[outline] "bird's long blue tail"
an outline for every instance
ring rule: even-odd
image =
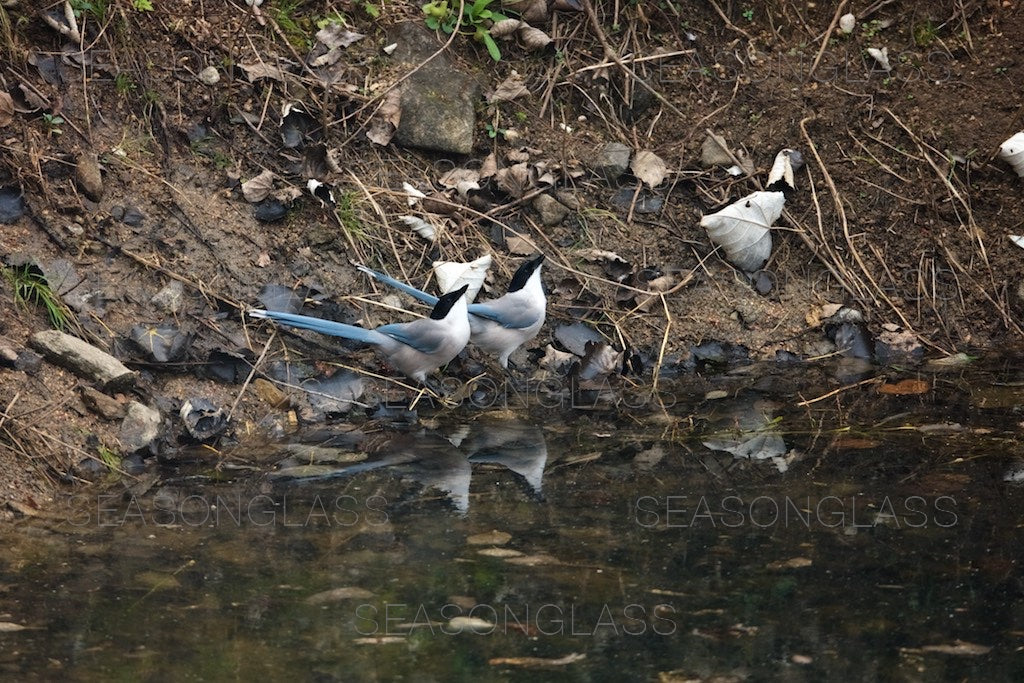
[[[384,336],[374,330],[303,315],[257,309],[248,311],[252,318],[269,319],[292,327],[314,331],[323,334],[371,344],[379,344]]]
[[[360,264],[357,269],[375,279],[410,295],[418,300],[433,306],[438,302],[438,298],[423,291],[381,273],[372,270]]]

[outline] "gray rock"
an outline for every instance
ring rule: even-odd
[[[119,438],[125,453],[132,453],[146,448],[158,437],[161,420],[161,416],[159,412],[136,401],[132,401],[128,406],[126,415],[121,425]]]
[[[99,201],[103,193],[103,182],[97,155],[92,152],[84,152],[79,155],[76,164],[76,179],[80,188],[88,198],[94,201]]]
[[[475,108],[481,97],[481,87],[472,77],[456,68],[446,54],[442,53],[424,64],[404,84],[401,99],[401,117],[393,141],[399,145],[458,154],[467,154],[472,151],[476,121]],[[440,47],[434,34],[415,22],[404,22],[395,26],[391,39],[399,45],[391,57],[407,66],[417,66]]]
[[[14,365],[15,369],[30,375],[36,374],[41,367],[43,359],[41,355],[30,350],[26,349],[17,354],[17,358]]]
[[[150,303],[161,311],[171,314],[176,314],[180,312],[182,308],[184,296],[184,287],[181,281],[173,280],[151,298]]]
[[[542,224],[546,226],[555,226],[562,222],[569,213],[569,208],[562,204],[556,199],[550,195],[546,194],[540,194],[533,200],[533,208],[538,214]]]
[[[217,68],[211,65],[199,72],[198,77],[199,80],[206,85],[212,86],[219,82],[220,76]]]
[[[627,145],[617,142],[609,142],[600,149],[590,164],[594,172],[605,177],[610,182],[616,180],[628,170],[631,150]]]
[[[130,387],[135,383],[136,375],[113,356],[78,338],[56,330],[47,330],[33,334],[28,343],[52,362],[67,368],[76,374],[100,383],[109,389],[122,389]]]

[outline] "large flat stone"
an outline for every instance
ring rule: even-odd
[[[105,389],[121,391],[135,384],[136,374],[111,355],[92,345],[74,336],[55,330],[46,330],[32,335],[28,344],[53,363],[63,366],[80,376],[101,383]]]

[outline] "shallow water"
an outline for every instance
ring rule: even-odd
[[[469,406],[435,413],[423,407],[416,425],[366,421],[296,435],[288,444],[251,447],[154,471],[136,482],[73,495],[54,519],[31,519],[0,529],[0,621],[26,628],[0,634],[0,674],[21,678],[216,680],[255,676],[325,680],[680,680],[718,676],[740,679],[841,680],[1024,680],[1024,489],[1010,480],[1019,467],[1024,374],[1010,361],[990,367],[886,375],[888,385],[907,377],[925,382],[926,393],[881,393],[879,380],[832,366],[803,369],[751,366],[727,375],[683,380],[568,403],[543,393],[517,398],[513,411]]]

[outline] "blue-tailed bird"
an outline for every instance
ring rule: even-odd
[[[544,323],[546,312],[546,299],[540,279],[540,268],[544,258],[542,254],[520,265],[513,277],[506,294],[496,299],[468,305],[471,342],[488,353],[497,357],[502,367],[507,368],[510,354],[523,344],[536,336]],[[358,269],[379,281],[396,288],[428,304],[434,305],[439,299],[421,290],[360,265]]]
[[[303,315],[257,309],[248,311],[251,317],[274,320],[285,325],[370,344],[393,366],[410,378],[425,384],[426,375],[455,358],[467,344],[470,337],[470,328],[464,295],[467,285],[435,299],[430,317],[409,322],[384,325],[373,330]]]

